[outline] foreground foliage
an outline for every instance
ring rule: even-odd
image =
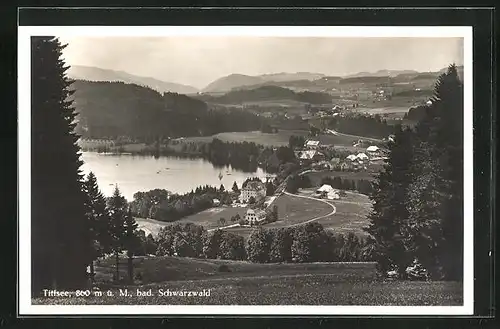
[[[156,257],[134,265],[143,273],[144,282],[136,286],[102,287],[103,297],[38,298],[33,300],[33,304],[92,304],[167,305],[171,304],[200,305],[372,305],[462,305],[462,285],[458,282],[421,282],[399,281],[385,282],[376,279],[374,263],[323,263],[301,264],[255,264],[244,262],[216,261],[199,260],[183,258],[164,258]],[[201,292],[210,290],[210,296],[159,296],[159,289],[172,292],[185,291]],[[138,287],[142,292],[151,289],[152,296],[145,297],[134,296]],[[126,288],[132,297],[120,297],[118,288]],[[111,297],[106,296],[108,288],[115,295]],[[224,265],[229,271],[218,270]]]
[[[365,238],[361,238],[353,233],[339,234],[324,230],[323,226],[317,223],[310,223],[294,227],[268,229],[264,227],[258,227],[254,229],[246,242],[242,236],[218,229],[208,232],[201,226],[190,223],[182,224],[181,223],[166,226],[160,230],[156,241],[158,248],[156,252],[156,256],[174,256],[213,259],[246,260],[256,263],[285,262],[303,263],[320,261],[325,262],[339,261],[358,262],[373,260],[372,249]]]
[[[463,228],[464,222],[463,207],[463,87],[455,66],[451,65],[446,73],[442,74],[437,81],[431,104],[425,108],[425,114],[414,130],[398,128],[394,143],[390,143],[390,156],[385,168],[378,176],[375,191],[372,196],[374,203],[374,209],[370,217],[371,224],[367,231],[371,234],[376,257],[382,272],[390,270],[396,271],[400,277],[405,277],[407,267],[413,262],[421,263],[432,279],[461,280],[463,273]]]
[[[69,90],[71,82],[66,76],[67,67],[61,58],[64,47],[58,40],[52,37],[35,37],[31,38],[31,66],[32,78],[31,82],[32,128],[31,140],[32,150],[31,156],[32,162],[31,185],[32,199],[31,240],[32,274],[32,290],[35,294],[42,289],[50,288],[69,289],[81,287],[86,281],[85,269],[92,257],[91,237],[87,228],[85,197],[83,192],[82,179],[79,169],[82,163],[79,157],[78,137],[74,132],[76,115],[71,102],[66,100],[73,93]]]

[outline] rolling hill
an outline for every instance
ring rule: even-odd
[[[319,79],[325,76],[324,74],[319,73],[301,72],[291,73],[281,72],[283,73],[264,74],[257,77],[259,77],[267,81],[282,82],[286,81],[303,80],[307,80],[311,81]]]
[[[122,71],[118,71],[87,66],[73,65],[67,71],[69,77],[73,79],[92,81],[116,81],[135,84],[143,86],[146,86],[159,92],[172,92],[184,94],[189,94],[199,92],[195,87],[164,81],[149,77],[138,76]]]
[[[285,86],[287,82],[294,82],[299,85],[305,84],[306,85],[312,81],[325,77],[325,75],[320,73],[301,72],[291,73],[281,72],[283,73],[275,73],[252,76],[240,74],[233,74],[218,79],[214,81],[201,91],[209,93],[212,92],[227,92],[236,89],[244,89],[253,86],[274,85],[281,86]]]
[[[344,78],[369,77],[382,77],[386,76],[393,77],[402,74],[417,74],[420,72],[413,70],[389,70],[383,69],[385,70],[379,70],[375,72],[360,72],[353,74],[344,76]]]
[[[254,85],[259,84],[265,82],[264,78],[259,77],[251,76],[240,74],[231,74],[231,75],[220,78],[214,81],[205,87],[202,91],[205,92],[226,92],[231,90],[237,87]]]
[[[355,78],[378,77],[388,77],[392,79],[397,82],[400,81],[418,80],[427,79],[436,79],[440,74],[445,73],[448,68],[448,66],[437,71],[431,72],[421,72],[413,70],[389,70],[385,69],[374,72],[359,72],[354,74],[343,76],[343,80],[348,79]],[[462,76],[463,72],[463,65],[458,65],[457,68],[459,75]]]
[[[247,112],[239,111],[232,112],[219,110],[218,111],[210,110],[205,102],[178,93],[166,93],[162,94],[152,89],[133,84],[128,84],[121,82],[97,82],[77,80],[70,87],[76,91],[72,96],[78,116],[77,132],[85,138],[116,138],[120,136],[125,136],[142,141],[150,141],[160,136],[169,136],[173,137],[186,136],[204,136],[229,131],[250,131],[258,129],[261,123],[259,117]]]
[[[247,88],[235,89],[221,96],[202,95],[194,97],[215,104],[237,104],[277,100],[291,100],[304,103],[319,104],[330,104],[332,101],[332,97],[328,94],[317,92],[311,92],[307,91],[303,92],[295,92],[290,89],[272,85],[259,85],[258,87],[250,86]]]

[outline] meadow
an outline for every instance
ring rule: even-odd
[[[392,305],[462,305],[462,284],[458,282],[438,282],[382,281],[376,278],[375,263],[315,263],[293,264],[256,264],[240,261],[207,260],[171,257],[146,258],[134,259],[136,271],[141,273],[143,281],[136,285],[102,286],[103,291],[110,290],[114,296],[66,297],[40,297],[32,299],[33,304],[55,304],[78,305],[86,304],[115,305],[201,305]],[[164,291],[210,291],[209,296],[162,296],[158,293],[160,289]],[[99,279],[110,275],[114,271],[112,259],[103,261],[96,267]],[[119,297],[119,288],[130,291],[130,297]],[[151,296],[136,296],[136,289],[143,291],[151,291]],[[230,272],[221,271],[221,265],[226,265]]]
[[[335,147],[346,148],[351,148],[354,143],[361,139],[369,140],[369,138],[341,134],[337,135],[324,134],[314,137],[308,137],[309,131],[303,130],[283,130],[278,131],[277,133],[263,133],[259,131],[241,132],[225,132],[210,136],[198,137],[187,137],[182,139],[183,142],[209,142],[216,138],[224,142],[253,142],[256,144],[272,147],[288,146],[290,136],[294,135],[299,136],[303,136],[307,139],[309,138],[319,140],[324,145],[334,145]],[[353,148],[356,150],[364,150],[364,148]]]
[[[183,141],[190,142],[209,142],[216,138],[224,142],[252,142],[256,144],[272,147],[288,146],[290,136],[294,135],[301,136],[307,136],[308,132],[301,130],[282,130],[277,133],[263,133],[259,131],[241,132],[225,132],[210,136],[198,137],[188,137],[183,139]]]
[[[211,208],[201,212],[185,217],[180,220],[175,222],[176,223],[184,224],[185,223],[193,223],[202,226],[206,229],[214,229],[220,227],[220,218],[224,218],[226,222],[225,222],[224,226],[230,225],[235,223],[230,221],[231,217],[239,214],[241,218],[244,218],[247,208],[234,207],[226,206],[221,206],[219,207]]]
[[[332,230],[338,233],[345,233],[352,232],[359,235],[366,235],[362,228],[368,226],[368,220],[367,216],[371,208],[370,199],[365,195],[347,191],[347,195],[338,200],[313,200],[285,194],[279,196],[272,204],[278,206],[278,221],[264,225],[263,228],[281,228],[300,224],[314,219],[326,229]],[[226,222],[224,226],[233,224],[229,219],[238,213],[243,219],[247,208],[222,206],[206,210],[172,223],[156,221],[152,219],[136,218],[139,228],[145,230],[147,234],[152,233],[154,237],[162,226],[178,223],[182,224],[191,223],[202,226],[206,229],[214,229],[221,227],[220,218],[225,218]],[[231,227],[224,229],[229,232],[240,235],[247,239],[255,227]],[[311,197],[315,196],[315,189],[302,189],[298,195]],[[333,207],[329,203],[335,207],[335,213],[332,214]]]
[[[326,170],[316,171],[309,172],[305,175],[310,179],[312,186],[321,186],[321,182],[323,178],[328,177],[339,177],[343,179],[347,179],[358,180],[362,179],[365,180],[374,180],[374,174],[370,172],[365,171],[355,172],[342,171]]]
[[[336,209],[336,214],[318,220],[317,222],[323,226],[327,230],[332,230],[336,233],[346,234],[351,232],[359,236],[366,236],[367,234],[363,229],[369,225],[369,221],[368,216],[372,208],[372,204],[368,196],[362,194],[347,192],[347,196],[343,197],[339,200],[329,201],[335,205]]]

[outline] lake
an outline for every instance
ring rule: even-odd
[[[181,194],[187,193],[201,185],[219,186],[223,184],[226,189],[231,189],[234,182],[241,188],[241,184],[249,177],[260,177],[264,182],[267,175],[260,167],[255,173],[245,173],[230,167],[222,168],[216,168],[208,161],[201,159],[187,159],[172,157],[164,157],[156,158],[149,156],[102,154],[91,152],[82,152],[81,158],[84,163],[81,168],[85,176],[91,171],[96,175],[99,187],[105,196],[111,196],[116,183],[128,201],[132,201],[134,193],[141,191],[147,191],[158,188]],[[223,179],[218,179],[221,172]]]

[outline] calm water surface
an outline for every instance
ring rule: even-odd
[[[226,189],[231,189],[234,181],[240,186],[248,177],[259,177],[265,181],[267,174],[260,168],[254,173],[246,173],[230,168],[216,168],[209,162],[202,159],[184,159],[172,157],[161,157],[157,159],[150,156],[119,155],[101,154],[90,152],[83,152],[81,158],[84,163],[81,168],[85,175],[92,171],[96,175],[99,186],[105,196],[111,196],[116,183],[128,201],[133,201],[133,194],[139,191],[146,191],[158,188],[167,190],[176,193],[187,193],[201,185],[219,186],[223,184]],[[218,179],[221,172],[222,178]]]

